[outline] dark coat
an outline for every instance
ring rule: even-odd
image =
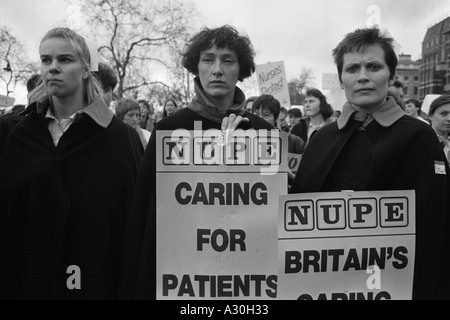
[[[290,133],[295,135],[301,138],[305,143],[305,145],[308,141],[308,137],[309,119],[307,118],[303,118],[305,119],[301,119],[300,122],[294,125],[291,130]]]
[[[173,130],[178,129],[195,130],[194,121],[201,121],[203,130],[214,129],[221,130],[221,124],[204,118],[187,107],[171,116],[158,122],[150,138],[139,173],[132,205],[132,213],[126,235],[124,265],[121,284],[121,298],[128,299],[156,299],[156,187],[156,159],[157,155],[156,144],[156,130]],[[261,118],[250,113],[246,112],[242,116],[250,118],[250,123],[241,122],[238,129],[246,130],[251,128],[269,130],[274,129],[270,124]]]
[[[0,158],[1,160],[6,141],[10,133],[16,124],[20,122],[24,117],[24,116],[19,113],[10,113],[0,117]]]
[[[56,148],[49,132],[44,110],[32,104],[32,112],[16,125],[8,138],[0,164],[0,294],[2,298],[34,299],[111,299],[117,297],[118,278],[123,236],[133,190],[143,152],[142,146],[136,131],[114,116],[106,128],[99,125],[88,114],[80,114],[61,138]],[[66,268],[74,264],[80,268],[81,290],[68,290],[66,282],[71,275]]]
[[[404,115],[390,127],[383,127],[374,121],[367,126],[366,130],[371,143],[362,159],[366,159],[363,170],[355,167],[353,172],[365,172],[364,177],[342,177],[340,186],[333,186],[334,190],[330,190],[326,180],[333,174],[335,165],[344,157],[349,158],[347,152],[350,140],[362,123],[352,119],[344,129],[339,130],[336,123],[327,126],[318,131],[310,141],[303,156],[296,178],[292,186],[291,193],[302,193],[350,190],[351,178],[367,181],[367,191],[398,190],[416,190],[416,256],[414,269],[413,292],[413,299],[426,299],[449,298],[449,273],[450,239],[448,235],[450,230],[450,172],[436,136],[431,127],[422,122]],[[447,175],[436,174],[435,161],[446,166]]]

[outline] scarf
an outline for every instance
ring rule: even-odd
[[[218,123],[222,123],[223,118],[227,116],[232,113],[239,115],[243,115],[245,111],[244,102],[245,104],[245,95],[242,90],[236,87],[235,92],[234,103],[231,107],[224,111],[218,107],[208,98],[201,85],[200,80],[197,76],[194,80],[194,84],[195,96],[188,106],[188,108],[201,116],[210,120]]]

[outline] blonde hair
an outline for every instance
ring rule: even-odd
[[[74,31],[68,28],[55,28],[48,31],[46,35],[41,39],[40,47],[44,41],[53,38],[60,38],[68,40],[70,42],[81,61],[84,67],[88,72],[88,77],[83,82],[83,96],[84,102],[88,105],[93,101],[96,96],[102,93],[102,87],[91,70],[90,65],[90,53],[89,48],[84,38]],[[47,91],[43,82],[29,93],[29,102],[41,101],[49,97],[49,93]]]

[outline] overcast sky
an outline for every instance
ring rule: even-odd
[[[314,71],[316,86],[320,88],[322,73],[336,72],[331,56],[331,51],[348,32],[367,25],[368,21],[374,19],[380,23],[382,28],[387,28],[395,39],[401,46],[400,52],[412,55],[413,60],[421,57],[421,44],[428,27],[446,17],[450,12],[450,0],[297,0],[192,0],[201,15],[200,26],[214,27],[229,23],[248,34],[257,52],[256,61],[259,65],[267,62],[284,61],[288,80],[298,76],[304,66]],[[37,48],[40,40],[47,30],[58,25],[66,19],[69,11],[67,3],[63,0],[0,0],[0,24],[8,25],[16,36],[26,45],[32,59],[37,60],[38,54]]]

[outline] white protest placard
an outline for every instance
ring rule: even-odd
[[[341,88],[341,84],[337,73],[323,73],[322,76],[322,90],[328,90],[331,99],[328,101],[332,106],[334,110],[338,110],[342,111],[343,106],[347,100],[345,95],[345,91]]]
[[[225,146],[220,143],[220,130],[194,131],[177,130],[173,131],[157,131],[157,149],[159,154],[157,168],[157,299],[276,299],[277,279],[277,257],[278,199],[281,194],[287,194],[287,150],[281,150],[287,143],[276,131],[237,130],[233,139]]]
[[[2,108],[6,108],[12,106],[14,106],[15,98],[10,97],[8,96],[0,95],[0,107]]]
[[[377,300],[388,299],[399,300],[412,298],[415,251],[415,191],[383,191],[381,192],[349,192],[294,194],[280,197],[279,212],[279,260],[278,299],[313,300]]]
[[[427,94],[424,99],[422,103],[421,110],[427,114],[429,113],[430,105],[431,107],[432,102],[440,96],[439,94]]]
[[[285,72],[284,61],[280,61],[278,62],[269,63],[258,65],[256,65],[256,71],[260,93],[261,95],[265,94],[274,96],[280,103],[282,107],[289,109],[291,105],[289,95],[288,84]]]

